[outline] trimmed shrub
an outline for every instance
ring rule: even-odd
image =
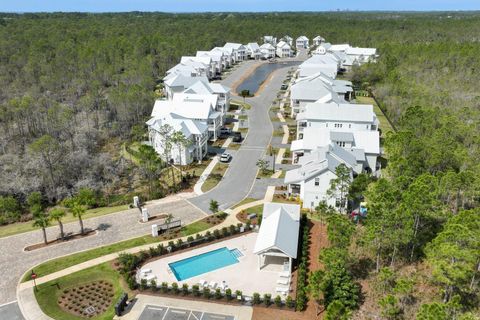
[[[209,288],[204,288],[203,291],[203,295],[205,298],[210,299],[211,295],[210,290]]]
[[[174,294],[178,294],[179,290],[178,288],[178,284],[175,282],[170,286],[172,286],[172,290]]]
[[[150,282],[150,284],[152,291],[157,291],[158,289],[157,284],[155,279],[152,279]]]
[[[148,285],[147,280],[145,279],[141,279],[140,284],[140,289],[143,290],[147,289]]]
[[[228,300],[232,300],[233,296],[232,298],[232,290],[229,288],[228,287],[225,291],[225,295],[227,299]]]
[[[281,307],[282,305],[282,301],[280,296],[278,294],[274,299],[274,303],[277,307]]]
[[[285,301],[287,307],[290,308],[292,308],[296,305],[295,304],[293,300],[289,294],[286,299],[286,303]]]
[[[271,294],[264,294],[263,299],[265,305],[268,306],[271,304]]]
[[[253,292],[253,304],[259,304],[261,303],[260,294],[255,292],[254,294]]]
[[[236,290],[235,293],[236,298],[238,299],[238,297],[241,297],[241,300],[243,300],[242,291],[238,290]]]
[[[182,291],[183,295],[188,295],[189,291],[189,287],[187,283],[184,283],[182,286]]]
[[[221,299],[222,297],[221,289],[219,288],[218,287],[215,291],[215,298],[217,299]]]
[[[198,285],[192,285],[192,292],[194,296],[200,296],[200,292],[199,287]]]
[[[168,283],[166,282],[162,282],[161,287],[162,292],[167,293],[168,291]]]

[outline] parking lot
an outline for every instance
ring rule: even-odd
[[[201,311],[170,307],[162,306],[147,305],[144,309],[139,318],[139,320],[235,320],[235,316],[210,313]]]

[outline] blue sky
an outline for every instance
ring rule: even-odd
[[[0,12],[35,12],[68,11],[97,12],[153,11],[176,12],[235,11],[307,11],[352,10],[412,10],[419,11],[442,10],[480,10],[480,0],[346,0],[340,1],[324,0],[198,0],[0,0]]]

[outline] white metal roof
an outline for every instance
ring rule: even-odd
[[[253,252],[256,254],[264,253],[272,249],[276,249],[282,252],[287,256],[296,259],[299,235],[300,219],[300,206],[293,204],[271,203],[265,203],[263,210],[262,221]]]
[[[324,121],[363,122],[377,125],[378,121],[373,109],[372,105],[359,104],[337,103],[314,103],[310,103],[305,106],[305,111],[299,114],[300,118],[297,115],[297,119],[317,120]]]
[[[350,47],[346,49],[345,52],[348,55],[359,55],[372,56],[376,55],[376,48],[368,48],[354,47]]]

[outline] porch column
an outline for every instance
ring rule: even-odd
[[[289,257],[289,270],[291,276],[292,270],[292,259],[293,258]]]
[[[260,254],[256,255],[258,256],[258,269],[260,272],[261,266],[261,259]]]

